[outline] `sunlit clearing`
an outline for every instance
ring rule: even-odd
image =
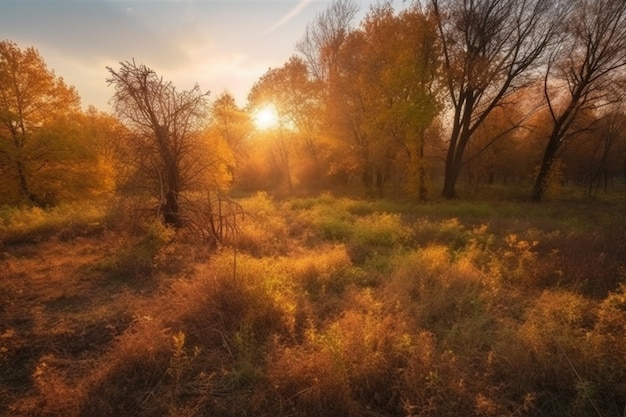
[[[276,126],[278,122],[278,115],[275,108],[270,105],[266,105],[255,112],[253,117],[254,123],[257,129],[263,130],[271,128]]]

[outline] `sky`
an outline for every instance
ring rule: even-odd
[[[35,47],[49,68],[77,89],[84,109],[92,105],[103,111],[111,111],[110,100],[113,94],[113,87],[106,84],[107,66],[119,70],[119,62],[133,59],[151,68],[165,80],[172,81],[178,90],[189,90],[197,83],[203,91],[210,91],[213,99],[225,91],[234,96],[239,106],[245,106],[248,93],[255,82],[270,69],[282,66],[296,51],[296,43],[302,39],[307,25],[331,5],[332,0],[0,0],[0,40],[12,40],[23,50],[31,46]],[[379,2],[375,1],[356,1],[361,10],[354,23],[357,27],[370,6]],[[394,6],[399,7],[403,0],[395,0]]]

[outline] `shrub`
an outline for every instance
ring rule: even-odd
[[[315,250],[304,252],[294,260],[284,260],[290,266],[290,279],[295,285],[292,296],[297,306],[295,313],[295,336],[298,341],[302,341],[307,326],[321,324],[341,313],[346,308],[344,298],[347,290],[353,286],[367,286],[370,276],[363,269],[353,266],[344,245],[321,246]]]
[[[483,272],[477,269],[468,258],[460,257],[454,261],[445,246],[431,246],[397,258],[390,282],[385,286],[385,291],[393,302],[413,312],[425,328],[431,331],[449,348],[455,350],[466,350],[466,356],[481,355],[487,350],[492,339],[492,333],[495,320],[491,305],[499,288],[499,284]]]
[[[288,204],[290,209],[298,211],[305,210],[309,210],[319,206],[328,205],[332,206],[336,204],[337,200],[331,194],[323,193],[317,197],[307,198],[300,198],[291,200]]]
[[[348,213],[355,216],[366,216],[374,214],[377,212],[377,206],[373,202],[369,201],[358,200],[344,199],[339,204],[342,210],[344,210]]]
[[[320,240],[324,241],[339,242],[346,242],[353,232],[353,220],[352,215],[343,210],[336,204],[321,204],[306,210],[298,211],[294,216],[294,220],[301,225],[301,229],[307,230],[305,233],[311,235],[306,237],[309,242],[313,244],[318,244]]]
[[[288,278],[288,264],[285,260],[259,259],[241,253],[236,259],[236,265],[233,264],[234,259],[230,253],[225,251],[214,256],[209,265],[198,270],[192,280],[178,283],[173,287],[174,297],[166,303],[177,311],[176,319],[194,343],[204,346],[222,342],[221,337],[228,341],[239,331],[241,337],[247,331],[260,346],[274,333],[287,337],[292,333],[293,324],[294,304],[292,294],[292,285]]]
[[[335,415],[358,416],[368,412],[397,413],[402,405],[394,390],[411,353],[412,342],[411,331],[405,319],[401,316],[382,315],[381,304],[373,298],[371,292],[365,290],[351,294],[351,304],[355,307],[321,329],[310,328],[304,344],[292,347],[276,347],[268,365],[268,378],[273,389],[270,395],[278,397],[277,402],[303,416],[322,416]]]
[[[246,213],[245,219],[241,224],[241,229],[235,243],[238,248],[255,256],[268,256],[285,254],[289,251],[290,247],[288,235],[288,229],[284,218],[278,206],[266,193],[261,192],[250,198],[241,201],[241,205]]]
[[[171,356],[170,338],[160,321],[146,318],[135,323],[131,331],[123,335],[115,346],[99,364],[83,383],[79,416],[97,415],[103,417],[111,416],[132,415],[146,417],[167,415],[167,387],[164,382]]]
[[[424,218],[418,220],[413,227],[413,239],[417,245],[422,245],[443,244],[448,246],[450,251],[456,251],[466,246],[472,237],[471,231],[462,224],[458,218],[450,218],[439,222],[429,220]]]
[[[297,283],[311,300],[318,301],[327,296],[336,296],[341,294],[346,286],[350,283],[351,271],[351,262],[346,251],[344,246],[336,245],[337,246],[322,247],[314,252],[307,252],[292,261],[290,266],[292,270],[292,280]]]
[[[625,248],[626,236],[623,229],[617,228],[612,228],[607,231],[595,230],[562,232],[549,234],[543,243],[547,248],[558,254],[560,260],[558,268],[552,267],[553,272],[556,268],[561,272],[558,277],[547,280],[554,286],[564,286],[575,291],[579,291],[595,298],[602,298],[619,287],[619,283],[623,281],[624,276],[620,274],[620,268],[623,267],[621,260]]]
[[[494,255],[494,262],[498,264],[498,269],[504,274],[504,278],[511,281],[515,285],[533,286],[539,284],[539,278],[537,275],[538,254],[536,248],[538,241],[530,241],[521,239],[515,234],[510,234],[504,237],[506,244],[506,248],[501,255]]]
[[[626,374],[626,362],[623,355],[623,342],[618,349],[611,341],[614,336],[604,331],[602,324],[606,305],[612,303],[612,295],[607,298],[595,315],[595,303],[571,291],[555,290],[545,290],[535,299],[527,310],[523,321],[516,330],[512,322],[507,328],[503,327],[495,349],[495,376],[507,382],[509,397],[523,398],[528,395],[535,397],[535,413],[539,415],[569,416],[612,415],[613,411],[625,405],[626,387],[623,381]]]
[[[394,214],[383,213],[381,214],[374,214],[359,218],[355,221],[353,234],[349,240],[348,247],[348,251],[352,260],[356,264],[363,264],[367,261],[383,257],[388,257],[394,249],[397,249],[406,243],[411,231],[405,226],[401,219],[400,215]],[[384,263],[380,265],[383,269],[387,266]]]
[[[119,280],[145,278],[149,278],[158,272],[179,272],[178,265],[181,269],[183,265],[182,255],[173,249],[172,243],[175,236],[175,231],[165,226],[159,221],[143,224],[141,233],[138,237],[130,236],[125,244],[113,255],[100,262],[99,268],[111,277]]]

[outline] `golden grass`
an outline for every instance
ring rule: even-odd
[[[0,414],[16,416],[221,416],[226,415],[319,416],[623,416],[626,409],[626,297],[623,225],[617,219],[594,230],[580,229],[578,221],[494,218],[494,210],[451,208],[454,216],[433,216],[431,206],[422,215],[417,209],[323,196],[318,199],[276,201],[263,193],[241,202],[251,214],[242,226],[238,247],[224,246],[211,253],[189,237],[150,224],[138,237],[102,232],[97,235],[5,245],[0,284],[1,307],[0,360],[6,371],[0,377]]]
[[[80,202],[82,203],[66,204],[47,209],[36,207],[0,207],[0,240],[6,243],[16,243],[48,239],[53,236],[64,238],[88,234],[101,231],[105,227],[106,202]]]

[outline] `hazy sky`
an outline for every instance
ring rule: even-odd
[[[82,99],[83,107],[94,105],[102,110],[109,111],[113,87],[106,86],[107,66],[119,69],[119,62],[132,59],[153,69],[166,80],[172,80],[178,89],[189,89],[197,82],[203,90],[210,90],[213,99],[225,90],[234,95],[239,105],[244,106],[249,89],[268,69],[282,66],[295,51],[295,45],[303,36],[306,25],[331,4],[330,0],[39,0],[0,0],[0,39],[15,41],[21,49],[34,46],[55,74],[64,78],[67,83],[76,87]],[[355,21],[356,26],[372,4],[378,3],[374,1],[359,1],[361,12]],[[397,0],[395,6],[399,7],[403,0]]]

